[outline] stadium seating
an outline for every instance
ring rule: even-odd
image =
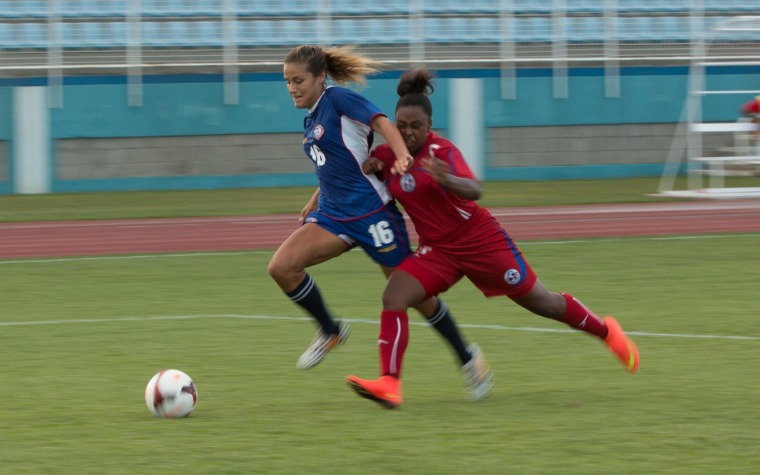
[[[469,24],[470,31],[472,32],[472,38],[468,41],[473,42],[497,43],[501,41],[501,32],[498,18],[482,16],[480,17],[471,18]]]
[[[553,31],[551,18],[545,17],[521,17],[516,19],[516,41],[521,42],[533,43],[550,42],[553,38]]]
[[[622,12],[643,12],[654,13],[677,12],[688,12],[691,7],[691,0],[618,0],[618,10]]]
[[[409,9],[409,2],[406,0],[389,0],[381,2],[374,0],[331,0],[330,5],[330,9],[334,15],[372,15],[395,14],[407,14]]]
[[[518,43],[548,43],[563,38],[571,44],[598,43],[606,40],[604,7],[608,4],[603,0],[565,0],[565,16],[556,24],[558,16],[550,14],[555,2],[513,0],[514,12],[506,18],[501,15],[502,0],[475,0],[471,2],[448,0],[424,0],[419,4],[423,9],[424,33],[414,31],[415,17],[407,14],[410,6],[409,0],[392,0],[384,3],[371,0],[331,0],[332,16],[320,17],[315,13],[323,7],[312,1],[236,0],[238,22],[227,24],[237,34],[231,37],[241,47],[292,45],[304,43],[395,45],[415,40],[417,34],[425,34],[420,39],[432,43],[496,43],[510,38]],[[60,26],[60,43],[65,49],[117,48],[126,46],[128,0],[57,0],[57,12],[48,12],[46,2],[35,0],[0,0],[0,47],[6,49],[43,49],[56,42],[57,34],[48,40],[47,14],[58,13],[63,21]],[[141,38],[144,46],[150,48],[222,47],[225,41],[225,24],[221,17],[225,0],[141,0]],[[618,0],[619,15],[614,15],[616,37],[622,42],[661,42],[677,43],[691,41],[691,21],[689,0]],[[704,7],[715,12],[703,17],[705,31],[720,21],[746,11],[760,11],[760,0],[705,0]],[[757,41],[756,32],[734,30],[724,31],[714,37],[721,41]],[[729,14],[718,16],[723,10]]]
[[[600,13],[604,11],[605,4],[605,0],[566,0],[566,12],[571,13]]]
[[[730,17],[716,16],[706,18],[706,28],[711,28],[727,20],[733,20],[723,24],[725,29],[719,32],[715,32],[713,39],[723,42],[760,42],[760,32],[750,30],[746,27],[751,23],[741,20],[742,17]]]
[[[353,18],[345,19],[334,20],[330,26],[329,37],[332,43],[337,44],[346,44],[359,43],[368,44],[370,39],[367,31],[364,29],[365,23]]]
[[[494,17],[427,17],[425,21],[424,32],[425,30],[425,41],[432,43],[495,43],[500,41],[501,32],[500,31],[498,18]]]
[[[65,23],[60,25],[62,29],[62,47],[69,49],[84,49],[102,47],[102,41],[100,41],[100,33],[97,31],[99,27],[99,23],[87,22],[76,22],[74,23]]]
[[[410,41],[411,35],[410,22],[408,18],[390,18],[378,23],[375,34],[372,43],[377,44],[393,44],[404,43]]]
[[[329,37],[318,39],[318,19],[239,20],[225,26],[234,29],[232,37],[241,47],[292,45],[304,43],[357,44],[373,45],[405,43],[414,38],[410,19],[397,17],[377,18],[336,18],[326,25]],[[424,18],[424,41],[431,43],[496,43],[510,38],[519,43],[547,43],[556,39],[552,17],[536,16],[513,17],[502,31],[499,17],[492,16],[470,17],[441,16]],[[224,45],[224,23],[220,20],[162,20],[149,19],[141,22],[141,44],[148,48],[220,47]],[[691,40],[690,17],[666,15],[662,16],[632,16],[615,18],[617,39],[624,42],[686,42]],[[61,22],[61,45],[67,49],[108,48],[121,48],[127,45],[127,23],[123,21],[91,21]],[[48,23],[39,21],[0,23],[0,49],[43,49],[55,41],[55,36],[48,41]],[[570,43],[602,43],[605,39],[604,16],[571,16],[563,18],[564,37]],[[721,41],[760,41],[756,31],[737,30],[720,32],[714,39]],[[709,29],[721,21],[737,17],[713,17],[705,17],[705,29]],[[561,27],[556,33],[558,38],[563,31]],[[736,20],[733,25],[742,25]]]
[[[466,19],[461,17],[430,17],[425,19],[425,40],[432,43],[459,43],[467,41],[468,36]]]
[[[146,22],[141,25],[141,42],[143,46],[150,48],[169,47],[173,46],[177,47],[182,46],[181,41],[173,40],[171,39],[172,33],[175,29],[172,24],[175,22],[164,21],[159,22]]]
[[[48,6],[46,0],[0,0],[0,17],[5,18],[43,18],[47,16],[48,12]]]
[[[108,17],[124,17],[127,13],[127,0],[59,0],[58,6],[60,15],[66,18],[85,18]]]
[[[223,11],[223,7],[222,0],[141,0],[141,14],[145,16],[168,17],[203,16],[220,16]]]
[[[46,23],[31,22],[27,23],[4,23],[0,34],[3,49],[13,50],[22,49],[46,49],[48,44],[47,27]]]
[[[307,43],[316,43],[317,29],[315,20],[282,20],[275,23],[274,28],[275,36],[278,40],[278,44],[285,45],[295,45]]]
[[[706,11],[723,12],[737,12],[741,13],[752,12],[756,14],[760,14],[760,0],[704,0],[704,7]]]
[[[554,10],[554,5],[552,1],[529,0],[513,0],[514,9],[515,13],[524,14],[528,13],[539,14],[551,14]],[[605,0],[566,0],[564,11],[568,13],[600,13],[604,11],[605,5]],[[496,8],[501,8],[498,4]]]
[[[42,0],[0,0],[0,18],[46,18],[52,5],[65,18],[123,17],[128,13],[128,0],[60,0],[55,4]],[[181,17],[198,16],[221,17],[225,0],[141,0],[139,11],[143,16],[156,17]],[[311,16],[318,14],[323,7],[320,3],[308,0],[295,0],[288,2],[277,0],[236,0],[236,15],[244,17],[279,16],[284,17]],[[329,10],[332,15],[407,15],[414,6],[407,0],[388,0],[384,2],[373,0],[331,0]],[[424,15],[487,14],[498,15],[503,7],[501,0],[419,0]],[[623,14],[636,13],[688,13],[692,7],[691,0],[617,0],[617,10]],[[704,0],[705,12],[742,13],[760,13],[760,0]],[[555,3],[545,0],[512,0],[513,12],[518,15],[531,14],[552,14]],[[566,0],[564,12],[571,14],[591,13],[596,15],[605,11],[606,0]]]
[[[315,43],[317,33],[315,20],[291,20],[266,20],[238,21],[238,45],[247,47],[262,46],[294,45],[304,43]]]
[[[635,42],[684,42],[690,40],[690,32],[689,17],[683,16],[655,16],[651,17],[639,16],[637,17],[622,17],[617,19],[618,39],[622,41]]]
[[[428,15],[445,14],[467,14],[471,13],[478,14],[498,14],[502,8],[500,0],[475,0],[471,1],[453,0],[423,0],[422,8],[424,13]]]
[[[274,39],[274,32],[272,24],[274,22],[263,20],[256,21],[238,21],[238,43],[240,46],[247,47],[269,45]]]
[[[196,22],[189,22],[190,28],[189,44],[185,46],[213,47],[214,48],[224,46],[224,28],[230,28],[232,33],[235,34],[236,23],[231,23],[226,25],[218,21],[198,21]]]
[[[657,35],[659,35],[658,41],[677,42],[687,42],[691,39],[690,30],[689,17],[681,16],[664,16],[651,18]]]
[[[530,0],[513,0],[514,12],[524,14],[528,13],[539,14],[548,14],[552,12],[552,1]]]
[[[319,10],[319,3],[307,0],[293,1],[269,0],[237,0],[237,5],[236,12],[238,16],[247,17],[278,16],[289,16],[293,17],[309,15],[316,15]]]
[[[600,16],[573,16],[571,17],[565,17],[566,31],[566,37],[567,41],[575,43],[602,42],[605,38],[604,29],[604,18]]]
[[[0,23],[0,49],[5,50],[14,49],[15,47],[14,43],[15,39],[12,35],[12,25],[7,23]]]

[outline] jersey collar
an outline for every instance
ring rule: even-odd
[[[308,109],[309,114],[311,114],[314,112],[324,96],[328,88],[335,87],[332,85],[328,85],[320,96],[319,98],[312,107]]]

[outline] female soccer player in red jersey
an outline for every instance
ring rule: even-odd
[[[361,396],[375,401],[388,408],[394,408],[402,403],[400,376],[403,358],[409,336],[407,309],[450,288],[465,275],[488,297],[505,295],[521,306],[538,315],[560,321],[572,327],[589,333],[604,341],[629,372],[636,372],[639,362],[638,352],[632,340],[625,335],[613,317],[601,318],[570,294],[551,292],[544,287],[509,235],[489,212],[475,202],[481,196],[481,186],[465,162],[461,153],[451,142],[432,132],[432,107],[427,94],[433,92],[432,76],[427,70],[411,70],[401,76],[397,89],[400,98],[396,107],[396,124],[415,160],[408,168],[398,161],[386,145],[378,146],[363,166],[365,173],[382,173],[392,194],[402,205],[414,224],[419,237],[419,248],[402,263],[390,277],[382,296],[383,309],[380,322],[379,349],[381,376],[375,380],[364,380],[352,375],[347,377],[348,384]]]
[[[305,45],[293,48],[284,61],[284,78],[296,108],[309,110],[304,121],[304,152],[313,162],[320,187],[301,213],[302,226],[293,232],[280,246],[269,263],[268,272],[286,295],[314,318],[319,326],[315,339],[299,359],[296,367],[304,369],[318,365],[330,350],[344,342],[349,335],[346,323],[335,321],[324,303],[317,285],[305,269],[338,256],[358,245],[380,265],[386,276],[412,252],[403,219],[384,183],[376,177],[365,175],[362,170],[373,141],[373,130],[386,138],[388,152],[402,163],[411,160],[407,147],[397,128],[376,106],[349,88],[325,85],[328,76],[338,84],[365,83],[365,75],[375,71],[374,63],[344,47],[325,49],[318,46]],[[443,300],[433,297],[413,304],[449,343],[459,358],[470,393],[482,394],[490,389],[490,379],[476,378],[476,374],[489,374],[483,368],[483,358],[475,345],[466,346]]]

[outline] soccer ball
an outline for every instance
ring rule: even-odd
[[[152,377],[145,390],[145,401],[150,412],[156,416],[170,418],[179,418],[188,416],[195,408],[197,401],[197,391],[193,380],[184,372],[174,369],[168,369],[159,372]]]

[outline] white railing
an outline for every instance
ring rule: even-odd
[[[760,94],[760,89],[727,89],[707,80],[707,67],[760,67],[760,57],[746,57],[736,56],[723,47],[734,42],[756,41],[760,36],[760,16],[741,15],[725,18],[718,24],[705,30],[693,47],[694,54],[690,67],[689,82],[689,93],[684,105],[681,119],[672,143],[658,189],[662,194],[688,197],[713,198],[760,197],[760,187],[748,187],[736,188],[726,187],[725,176],[756,176],[760,165],[760,148],[758,144],[758,124],[748,118],[730,122],[706,122],[702,113],[704,99],[709,96],[735,96],[737,101],[746,101],[750,97]],[[718,150],[705,150],[705,134],[733,134],[734,145],[742,145],[731,154]],[[682,164],[686,165],[688,178],[686,189],[676,189],[676,177]]]

